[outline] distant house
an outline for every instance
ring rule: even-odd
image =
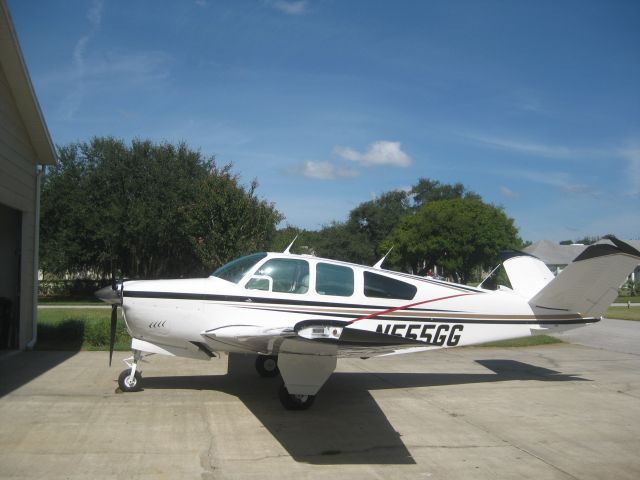
[[[55,165],[56,154],[31,83],[5,0],[0,0],[0,349],[21,349],[32,346],[36,340],[38,251],[39,197],[42,165]]]
[[[526,252],[540,259],[556,274],[558,273],[576,258],[588,246],[580,244],[561,245],[548,240],[541,240],[523,249]],[[640,249],[640,240],[624,240],[639,251]],[[636,281],[640,274],[640,265],[631,275],[632,281]],[[608,240],[601,240],[595,243],[608,243]]]
[[[540,240],[525,248],[524,251],[540,259],[556,274],[574,260],[587,246],[581,244],[563,245],[547,240]]]

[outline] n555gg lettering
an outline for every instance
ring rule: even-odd
[[[376,333],[398,336],[423,342],[438,346],[456,346],[460,341],[464,325],[458,324],[447,324],[399,323],[393,324],[377,324]]]

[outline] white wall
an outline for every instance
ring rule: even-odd
[[[33,305],[37,300],[34,296],[34,268],[36,241],[35,235],[36,209],[36,172],[37,158],[9,87],[4,71],[0,67],[0,203],[21,212],[22,218],[21,246],[20,317],[20,329],[19,348],[24,348],[33,336]]]

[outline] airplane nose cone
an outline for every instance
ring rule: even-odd
[[[119,289],[114,290],[110,285],[101,289],[97,290],[94,294],[97,298],[106,303],[111,304],[121,304],[121,299],[118,293]]]

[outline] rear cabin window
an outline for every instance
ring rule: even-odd
[[[246,289],[298,294],[303,294],[308,292],[309,282],[309,263],[303,260],[291,259],[272,259],[263,264],[253,275],[246,285]]]
[[[354,274],[352,268],[325,263],[318,263],[316,269],[316,292],[321,295],[350,296],[354,293]]]
[[[366,297],[412,300],[417,292],[417,288],[413,285],[388,277],[369,272],[364,272],[364,293]]]

